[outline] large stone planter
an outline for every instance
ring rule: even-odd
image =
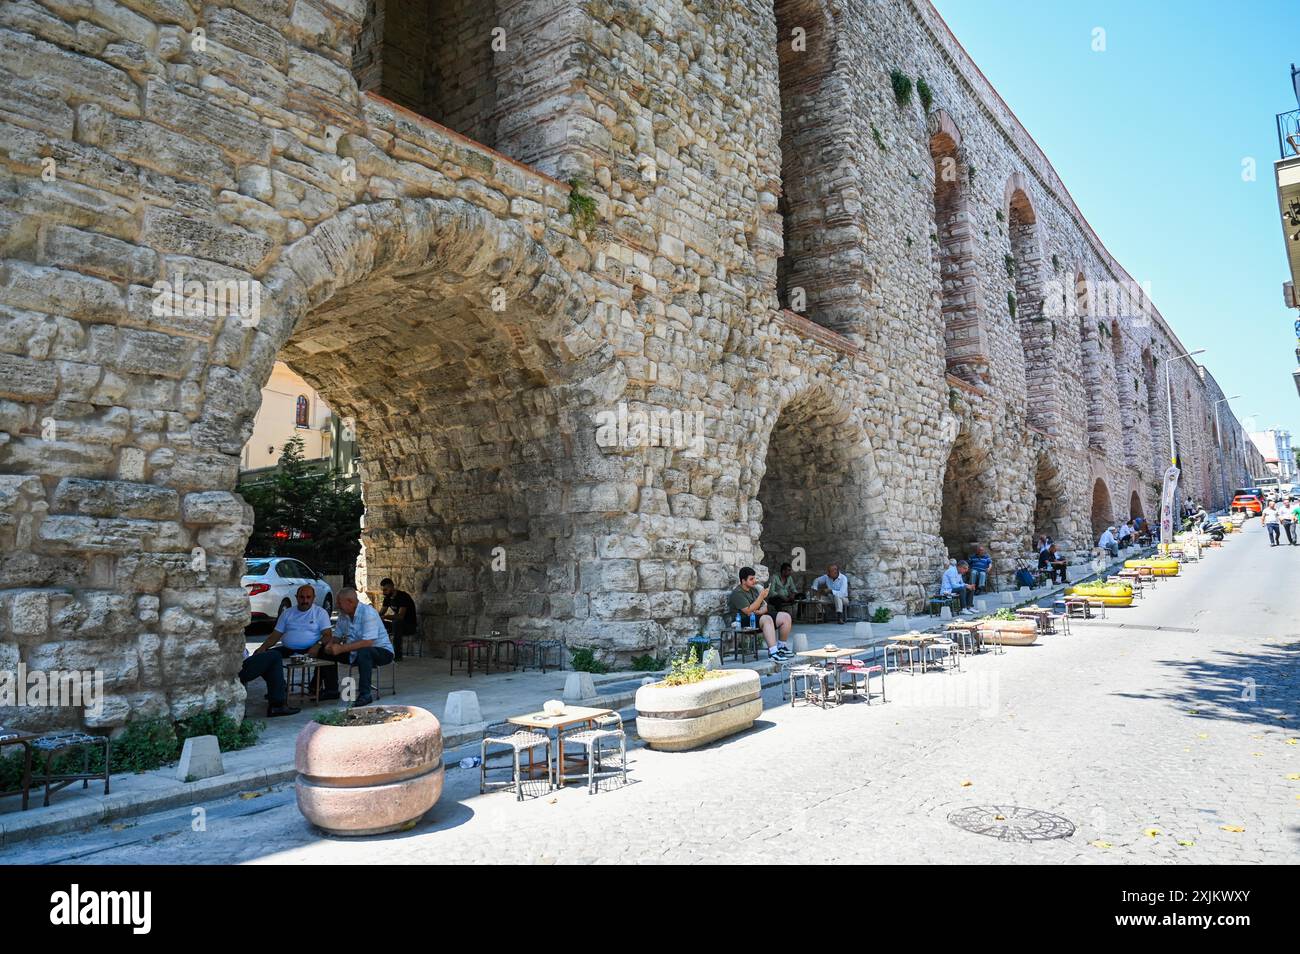
[[[410,712],[413,718],[370,726],[329,726],[310,721],[297,736],[295,756],[297,803],[301,813],[313,824],[331,834],[349,836],[371,835],[410,828],[438,801],[444,782],[442,733],[438,719],[426,710],[415,706],[385,706]]]
[[[1003,620],[989,619],[980,622],[979,629],[987,641],[997,641],[1004,646],[1031,646],[1038,638],[1037,624],[1032,620]]]
[[[762,710],[760,676],[755,670],[744,669],[731,671],[695,684],[671,687],[660,684],[644,685],[636,692],[637,732],[651,749],[668,751],[684,751],[701,746],[749,728]]]

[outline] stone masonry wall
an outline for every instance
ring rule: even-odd
[[[363,458],[366,579],[392,575],[418,598],[427,643],[494,629],[592,647],[610,661],[667,649],[716,624],[738,567],[803,553],[811,570],[834,559],[875,603],[917,607],[948,559],[984,541],[1003,580],[1036,530],[1090,550],[1093,490],[1100,479],[1121,518],[1134,494],[1151,517],[1166,458],[1164,362],[1186,351],[1157,311],[1127,296],[1090,294],[1080,315],[1075,276],[1103,291],[1128,284],[1041,154],[924,0],[754,0],[732,3],[530,0],[438,5],[435,25],[410,22],[433,8],[387,0],[13,1],[0,13],[0,539],[0,667],[102,669],[108,693],[104,712],[0,711],[5,724],[99,724],[234,705],[247,599],[239,583],[252,510],[231,491],[263,382],[279,354],[355,424]],[[1170,366],[1187,495],[1217,503],[1216,383],[1186,359]],[[157,283],[185,280],[259,291],[258,315],[162,308]],[[1223,404],[1219,424],[1235,485],[1253,449]],[[926,78],[934,103],[895,102],[890,70]],[[678,421],[677,431],[638,429],[650,419]]]

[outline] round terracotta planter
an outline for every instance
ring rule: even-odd
[[[439,799],[444,781],[442,736],[439,721],[431,712],[415,706],[384,706],[409,712],[413,718],[371,726],[329,726],[310,721],[297,736],[295,756],[297,805],[309,822],[331,834],[347,836],[371,835],[411,828]]]
[[[653,684],[643,686],[636,692],[637,732],[651,749],[668,751],[684,751],[701,746],[749,728],[762,711],[761,682],[756,670],[742,669],[682,687]]]

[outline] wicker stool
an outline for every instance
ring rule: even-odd
[[[626,737],[621,718],[617,712],[595,718],[595,727],[564,733],[563,743],[583,746],[587,752],[587,771],[588,793],[593,795],[597,790],[597,783],[600,778],[609,778],[620,774],[624,785],[627,779],[627,764]],[[603,743],[616,741],[619,754],[619,767],[606,770],[601,767]],[[557,780],[561,785],[565,780],[562,765],[557,771]],[[612,745],[608,754],[614,754]]]
[[[789,671],[790,689],[790,700],[792,708],[801,697],[806,704],[816,705],[825,710],[827,706],[828,681],[833,673],[819,666],[801,665],[792,667]],[[800,679],[802,680],[803,692],[799,692]]]
[[[517,800],[522,801],[523,795],[520,753],[527,752],[530,776],[534,768],[533,752],[539,747],[543,747],[547,774],[547,793],[555,789],[551,763],[551,740],[547,734],[523,728],[504,721],[490,726],[481,744],[480,765],[480,794],[484,793],[491,789],[514,788]],[[513,753],[513,771],[511,781],[488,781],[486,776],[489,769],[490,747],[499,750],[498,754]]]
[[[89,780],[102,778],[104,782],[104,795],[110,794],[110,766],[111,740],[106,736],[96,736],[77,731],[67,731],[47,734],[31,741],[33,748],[45,753],[44,771],[41,776],[33,779],[34,783],[44,783],[45,789],[43,805],[49,807],[50,795],[77,781],[82,781],[83,789],[88,788]],[[72,747],[81,747],[83,754],[83,772],[57,775],[51,774],[53,758],[59,752]],[[94,746],[103,746],[103,770],[91,772],[90,767],[90,754]]]

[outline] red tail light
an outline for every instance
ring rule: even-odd
[[[270,588],[268,584],[261,583],[249,584],[248,593],[249,597],[269,591]]]

